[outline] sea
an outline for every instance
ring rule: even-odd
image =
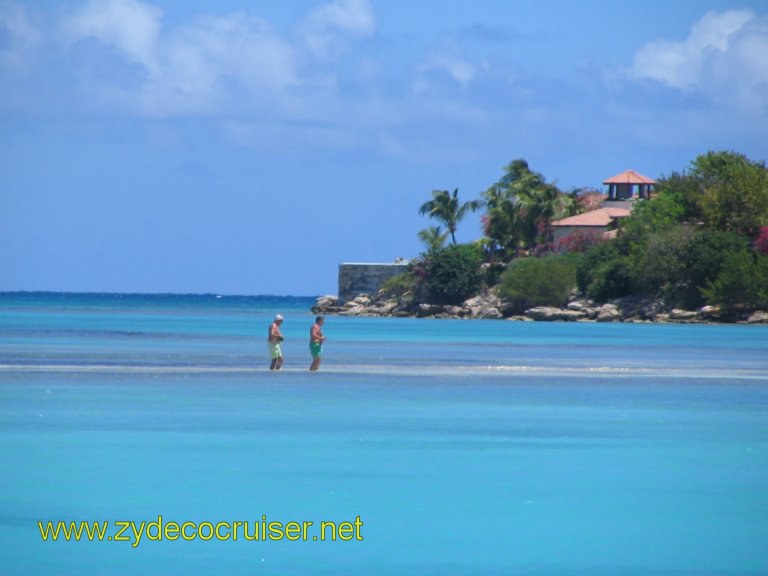
[[[314,298],[261,296],[1,293],[0,312],[0,573],[7,576],[68,575],[312,575],[745,576],[768,574],[768,326],[533,322],[328,316],[321,369],[311,373],[308,340]],[[277,312],[284,316],[284,369],[270,372],[266,341],[268,326]],[[105,528],[100,534],[51,532],[57,525],[81,527],[83,522]]]

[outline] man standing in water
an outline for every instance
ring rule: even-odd
[[[284,317],[278,313],[269,328],[268,339],[269,354],[271,359],[270,370],[279,370],[283,363],[283,357],[281,348],[281,344],[284,339],[280,329]]]
[[[311,371],[317,371],[319,368],[321,360],[322,345],[326,338],[323,334],[322,329],[324,318],[323,316],[317,316],[315,324],[314,323],[310,330],[310,342],[309,344],[312,357],[312,362],[309,369]]]

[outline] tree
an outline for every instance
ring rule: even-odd
[[[674,173],[668,177],[660,179],[657,187],[658,195],[651,204],[657,218],[656,223],[663,223],[663,217],[670,223],[702,224],[706,227],[725,232],[734,232],[752,237],[756,236],[761,226],[768,223],[768,170],[763,162],[753,162],[743,155],[733,152],[719,151],[700,155],[692,163],[688,173],[680,174]],[[662,199],[664,206],[659,205]]]
[[[730,254],[724,263],[716,279],[701,291],[711,305],[719,305],[723,313],[728,316],[736,316],[740,313],[747,312],[768,306],[768,256],[751,251],[746,250]]]
[[[734,254],[746,251],[748,247],[747,238],[733,233],[695,228],[688,225],[680,225],[657,234],[650,235],[642,250],[633,263],[633,281],[635,288],[654,296],[662,296],[668,304],[689,309],[698,308],[706,302],[701,290],[717,278],[727,260]]]
[[[617,240],[613,241],[600,243],[592,247],[577,260],[576,278],[578,289],[592,299],[601,302],[631,294],[633,289],[628,255],[621,250],[626,247]]]
[[[531,170],[525,160],[519,159],[513,161],[505,167],[505,175],[483,194],[487,211],[484,230],[495,250],[508,259],[513,256],[520,248],[531,249],[538,244],[551,242],[551,220],[572,214],[574,209],[574,198],[561,192],[554,184],[547,183],[542,175]]]
[[[458,197],[458,188],[455,188],[452,194],[445,190],[436,190],[432,192],[432,200],[427,201],[420,207],[419,212],[421,214],[437,220],[444,224],[451,236],[452,244],[456,244],[455,234],[458,224],[470,210],[474,212],[482,206],[482,202],[478,200],[473,200],[461,204]]]
[[[564,194],[554,185],[541,181],[532,186],[530,182],[521,182],[522,185],[517,192],[517,196],[519,204],[519,222],[523,226],[525,239],[529,246],[548,243],[552,241],[551,221],[570,215],[570,210],[573,200],[568,196]]]
[[[440,226],[431,227],[421,230],[418,234],[418,236],[427,249],[426,254],[428,256],[432,256],[444,247],[445,242],[448,236],[448,232],[443,232]]]
[[[701,201],[701,207],[707,224],[719,230],[755,236],[761,225],[768,223],[768,170],[763,162],[752,162],[744,155],[732,152],[710,152],[698,157],[693,163],[692,175],[699,180],[704,191]]]
[[[427,288],[432,302],[439,304],[457,304],[476,294],[480,287],[481,278],[478,272],[482,259],[482,251],[480,247],[472,244],[454,244],[437,252],[427,263],[426,276]]]

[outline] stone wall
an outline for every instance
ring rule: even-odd
[[[338,290],[338,304],[340,305],[362,294],[374,294],[383,284],[388,279],[402,273],[407,270],[407,263],[344,263],[339,265]]]

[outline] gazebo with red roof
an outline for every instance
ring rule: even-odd
[[[609,187],[607,200],[612,201],[628,200],[634,198],[635,187],[637,187],[637,197],[643,199],[649,199],[656,181],[640,174],[632,170],[627,170],[602,182]]]

